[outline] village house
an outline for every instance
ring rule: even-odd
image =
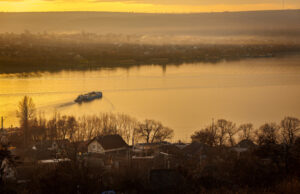
[[[201,158],[205,158],[207,157],[207,153],[210,151],[211,147],[205,144],[197,142],[192,142],[192,143],[182,149],[186,156],[189,157],[199,157],[201,160]]]
[[[112,154],[110,153],[118,154],[127,153],[128,151],[129,146],[128,145],[123,139],[120,135],[107,135],[105,136],[99,136],[92,139],[88,144],[88,153],[105,154]]]
[[[134,145],[133,147],[133,151],[138,153],[139,152],[143,152],[143,154],[144,154],[148,153],[147,154],[151,153],[158,152],[160,147],[166,145],[171,145],[171,143],[164,141],[163,142],[147,143],[139,143]]]
[[[206,144],[201,143],[197,142],[192,142],[192,143],[182,149],[185,160],[184,162],[187,163],[196,163],[199,165],[203,165],[203,164],[208,162],[208,160],[212,159],[216,156],[215,152],[216,152],[215,148],[212,147]]]
[[[13,155],[17,157],[18,157],[20,162],[29,164],[30,163],[35,163],[41,160],[55,159],[60,158],[64,158],[67,156],[67,152],[71,143],[67,140],[52,140],[54,141],[48,140],[42,140],[44,141],[40,141],[27,145],[29,146],[25,148],[21,147],[17,147],[15,148],[10,150],[12,154]]]
[[[65,139],[61,140],[48,140],[40,141],[36,143],[31,147],[31,151],[33,151],[35,155],[35,159],[38,160],[43,160],[59,158],[66,157],[69,147],[70,149],[70,144],[69,140]]]
[[[131,160],[132,164],[136,167],[142,169],[153,168],[157,168],[168,169],[174,167],[178,162],[178,157],[179,159],[182,153],[180,148],[179,148],[175,145],[168,142],[157,142],[155,143],[142,143],[134,145],[132,149]]]
[[[70,143],[69,140],[65,139],[61,140],[56,140],[50,141],[52,140],[46,140],[38,142],[32,147],[32,149],[37,150],[55,150],[55,151],[67,149]]]
[[[96,167],[100,167],[101,166],[107,168],[119,168],[121,164],[121,166],[128,165],[129,157],[130,150],[128,145],[123,139],[120,135],[108,135],[104,136],[98,136],[89,141],[87,145],[88,154],[86,158],[85,156],[84,162],[85,160],[85,166]]]

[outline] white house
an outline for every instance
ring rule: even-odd
[[[110,153],[114,152],[118,153],[123,151],[127,151],[129,147],[127,143],[124,141],[120,135],[107,135],[105,136],[99,136],[92,139],[88,144],[88,153],[93,153],[104,154],[110,152]]]
[[[103,147],[101,145],[95,137],[88,145],[88,153],[105,153],[105,151]]]

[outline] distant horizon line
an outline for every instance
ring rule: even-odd
[[[161,14],[172,15],[176,15],[183,14],[181,15],[194,14],[200,14],[219,13],[238,13],[257,12],[272,12],[277,11],[275,12],[294,11],[300,11],[300,8],[296,8],[298,9],[278,9],[260,10],[252,10],[242,11],[244,10],[238,11],[223,11],[197,12],[137,12],[129,11],[131,12],[121,11],[26,11],[22,12],[4,11],[0,11],[0,14],[7,13],[116,13],[139,14]]]

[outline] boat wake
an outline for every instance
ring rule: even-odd
[[[69,102],[61,104],[57,106],[55,107],[57,108],[62,108],[74,105],[75,104],[77,103],[74,102]]]
[[[114,105],[108,98],[104,96],[103,99],[109,103],[113,111],[114,109],[115,111],[115,106]]]

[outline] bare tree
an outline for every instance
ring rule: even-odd
[[[152,142],[161,142],[172,138],[174,134],[174,130],[168,127],[163,126],[162,130],[161,128],[157,128],[154,133],[152,138]]]
[[[239,127],[239,131],[241,131],[242,132],[240,136],[240,139],[243,140],[251,140],[253,137],[252,138],[253,134],[253,124],[249,123],[245,123],[247,124],[241,124]]]
[[[136,128],[137,124],[137,120],[127,115],[123,114],[118,114],[117,117],[117,126],[119,133],[129,145],[130,140],[134,139],[135,137],[134,129]]]
[[[285,117],[281,122],[281,127],[282,131],[281,131],[284,143],[288,144],[289,145],[293,144],[295,141],[297,134],[300,130],[300,123],[299,119],[292,117]]]
[[[59,135],[59,139],[64,139],[66,138],[67,132],[68,130],[66,124],[67,126],[67,116],[63,115],[65,116],[62,116],[58,115],[57,126],[58,133]]]
[[[32,121],[34,120],[35,116],[36,108],[35,110],[35,105],[33,102],[32,98],[27,96],[23,96],[25,97],[19,102],[17,113],[17,117],[19,118],[21,128],[23,129],[24,141],[24,147],[27,143],[28,139],[28,131]]]
[[[227,129],[228,121],[224,119],[219,119],[217,122],[217,137],[219,146],[223,146],[226,140]]]
[[[35,118],[32,122],[30,129],[28,130],[29,132],[29,136],[30,140],[33,140],[34,142],[42,140],[45,138],[46,131],[46,127],[43,125],[39,125],[42,123],[40,123],[41,121]]]
[[[191,137],[193,142],[197,142],[205,144],[212,146],[215,146],[216,144],[217,138],[216,133],[216,129],[213,125],[199,131],[196,131]]]
[[[238,133],[239,129],[237,129],[235,124],[230,121],[228,121],[224,119],[219,119],[216,124],[214,122],[209,126],[202,130],[195,132],[191,137],[193,142],[194,141],[199,142],[207,144],[211,146],[218,146],[216,145],[222,146],[226,143],[227,139],[229,139],[229,143],[233,146],[235,142],[234,140],[234,136]]]
[[[91,139],[96,136],[101,136],[105,135],[118,134],[122,136],[127,143],[129,143],[130,139],[131,139],[137,124],[137,123],[136,119],[124,114],[102,113],[98,115],[80,117],[78,120],[78,129],[76,133],[77,137],[79,133],[81,137],[82,136],[80,139]]]
[[[60,136],[60,139],[65,139],[67,138],[71,140],[73,139],[73,135],[74,135],[77,129],[77,125],[78,125],[76,120],[74,116],[68,116],[64,115],[62,116],[58,115],[57,124],[57,129]]]
[[[57,125],[58,114],[59,113],[55,112],[52,118],[53,119],[48,120],[47,125],[47,130],[46,134],[47,138],[45,139],[48,139],[52,141],[58,139],[58,136]]]
[[[127,115],[123,114],[102,113],[96,116],[84,116],[77,119],[74,117],[65,115],[61,116],[59,113],[55,113],[52,119],[47,121],[34,119],[34,123],[35,125],[33,137],[34,139],[38,140],[42,138],[52,140],[64,139],[68,138],[70,141],[75,142],[87,140],[91,139],[96,136],[101,136],[115,134],[121,135],[128,144],[131,139],[134,143],[134,139],[138,137],[145,138],[146,142],[159,142],[168,139],[172,138],[173,134],[173,130],[169,128],[164,126],[159,122],[151,120],[146,120],[143,124],[138,124],[137,120]],[[45,130],[38,130],[42,128]],[[44,132],[41,135],[40,132]]]
[[[68,130],[68,138],[73,141],[75,138],[75,134],[78,129],[78,124],[74,116],[68,116],[67,121],[66,127]]]
[[[169,139],[171,139],[173,136],[173,130],[167,127],[164,127],[160,122],[152,120],[145,120],[144,123],[140,123],[136,131],[140,138],[144,140],[145,140],[146,143],[150,143],[159,142]]]
[[[89,140],[96,136],[96,132],[100,130],[97,129],[100,128],[100,122],[98,117],[94,116],[83,116],[79,118],[79,122],[78,126],[79,128],[76,134],[76,138],[78,141],[81,140]]]
[[[257,141],[258,144],[260,145],[273,143],[274,144],[278,142],[278,138],[279,126],[274,123],[267,123],[263,125],[262,125],[256,133]]]
[[[117,118],[115,114],[109,113],[104,113],[100,115],[100,125],[101,127],[99,132],[98,130],[98,135],[104,135],[119,134],[119,132],[117,126]]]
[[[239,128],[236,127],[236,124],[232,123],[234,122],[228,121],[227,121],[225,126],[225,130],[228,135],[230,145],[233,146],[235,145],[235,141],[234,136],[239,132]]]
[[[144,123],[140,123],[137,129],[137,132],[142,139],[145,139],[146,143],[149,143],[150,141],[150,137],[153,130],[152,127],[152,121],[150,120],[145,120],[145,122]]]

